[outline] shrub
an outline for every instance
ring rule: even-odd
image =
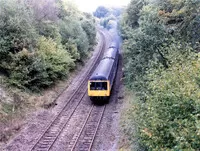
[[[65,45],[69,42],[69,40],[76,44],[78,51],[80,55],[80,58],[83,59],[83,57],[87,56],[87,52],[89,47],[89,44],[87,36],[85,32],[81,26],[81,24],[76,20],[71,19],[73,18],[66,18],[65,20],[61,21],[60,21],[59,25],[60,29],[60,33],[62,37],[62,44]]]
[[[67,75],[70,69],[72,69],[74,66],[73,60],[72,60],[70,55],[67,51],[63,49],[61,45],[57,45],[52,39],[47,39],[43,37],[39,39],[38,46],[38,53],[40,57],[41,57],[45,64],[47,73],[48,73],[49,77],[52,81],[58,79],[59,79]]]
[[[178,1],[171,0],[167,1],[162,0],[152,1],[138,1],[132,0],[122,21],[122,36],[124,40],[124,46],[123,46],[125,61],[125,78],[126,84],[129,88],[134,90],[138,98],[136,103],[129,108],[129,116],[124,130],[129,137],[132,144],[136,143],[134,137],[138,138],[141,145],[147,150],[194,150],[199,150],[200,136],[199,130],[200,124],[200,114],[199,76],[200,72],[199,67],[200,66],[199,57],[193,52],[197,52],[199,48],[199,1],[194,0]],[[133,124],[137,129],[137,135],[132,129]],[[136,101],[134,99],[132,103]]]
[[[69,52],[72,57],[72,59],[76,60],[75,61],[80,59],[80,55],[78,51],[76,43],[73,42],[73,40],[69,39],[67,43],[65,44],[65,48],[67,51],[68,52]]]
[[[40,38],[37,45],[38,49],[35,53],[30,53],[26,50],[25,49],[15,55],[12,55],[12,62],[9,69],[9,83],[10,83],[21,88],[27,88],[33,90],[38,90],[42,88],[44,88],[52,84],[57,80],[67,76],[69,72],[69,70],[73,68],[74,64],[72,59],[68,52],[64,50],[61,46],[59,46],[51,39],[47,39],[43,37],[41,38]]]
[[[61,44],[61,35],[60,35],[58,26],[56,25],[57,24],[51,21],[40,21],[42,22],[38,22],[38,24],[36,26],[36,30],[38,31],[39,35],[44,36],[44,37],[53,39],[55,42],[59,44],[60,42]]]
[[[34,47],[36,43],[36,39],[38,36],[35,30],[34,25],[32,18],[32,13],[31,11],[22,1],[18,2],[15,0],[14,1],[10,0],[6,1],[4,0],[0,0],[0,52],[0,72],[2,72],[7,75],[9,71],[8,68],[10,68],[10,64],[12,60],[11,54],[12,55],[23,50],[24,48],[30,51],[33,51],[33,47]]]
[[[91,50],[94,45],[95,45],[96,41],[96,30],[94,22],[92,16],[88,14],[85,14],[85,16],[83,16],[83,18],[81,22],[81,25],[84,31],[86,32],[89,43],[89,46]]]
[[[187,47],[182,52],[178,51],[180,45],[172,45],[166,48],[171,54],[167,56],[171,63],[169,68],[165,71],[164,68],[159,69],[155,69],[149,70],[147,77],[148,81],[148,91],[146,91],[146,98],[144,103],[140,101],[137,105],[137,113],[138,131],[140,135],[140,142],[150,150],[196,150],[199,148],[200,140],[199,130],[200,118],[199,120],[200,104],[199,85],[198,81],[200,73],[200,60],[195,56],[197,55],[190,52],[191,48]]]
[[[13,53],[21,51],[24,48],[31,50],[36,42],[37,35],[34,28],[31,11],[22,1],[18,2],[16,0],[12,1],[11,0],[5,1],[6,0],[1,0],[0,3],[0,38],[1,36],[0,43],[0,58],[2,58],[2,52],[4,56],[5,55],[8,55],[10,51],[11,52]]]
[[[159,62],[163,64],[167,68],[166,59],[163,53],[163,52],[158,49],[161,46],[166,43],[170,43],[171,42],[170,37],[165,30],[165,29],[160,18],[157,13],[157,8],[154,6],[149,5],[151,6],[143,6],[143,8],[141,11],[141,16],[138,22],[139,22],[140,27],[135,29],[131,29],[129,26],[124,26],[123,30],[129,30],[127,31],[123,31],[123,37],[125,38],[123,47],[125,59],[125,72],[126,76],[125,79],[126,83],[130,86],[135,85],[133,86],[138,86],[142,83],[139,84],[137,83],[138,79],[142,78],[145,74],[146,71],[149,67],[149,63],[154,60],[159,60]]]
[[[44,63],[43,65],[43,62],[41,58],[40,59],[36,53],[31,53],[24,49],[24,50],[14,55],[10,55],[12,56],[12,61],[9,68],[9,80],[8,78],[9,83],[20,88],[27,89],[38,90],[39,88],[40,87],[49,85],[53,82],[49,81],[45,81],[44,79],[48,79],[48,75],[46,72],[46,68]]]

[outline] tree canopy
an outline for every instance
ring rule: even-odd
[[[81,61],[87,56],[89,50],[94,46],[96,34],[95,21],[91,15],[80,12],[73,3],[67,1],[57,0],[44,0],[38,1],[34,0],[30,1],[22,0],[0,0],[0,60],[0,71],[4,73],[8,78],[8,82],[11,84],[24,89],[39,90],[54,83],[57,80],[67,76],[70,70],[74,69],[76,62]]]
[[[139,146],[140,149],[153,150],[198,150],[200,142],[199,132],[199,113],[200,109],[199,86],[200,70],[199,65],[200,35],[200,1],[196,0],[138,0],[140,1],[132,0],[123,16],[121,23],[122,35],[124,42],[123,46],[124,56],[124,63],[125,81],[128,88],[136,93],[137,99],[132,101],[128,111],[128,116],[124,123],[124,130],[133,146]],[[134,125],[136,129],[131,128]],[[138,144],[134,145],[136,141]]]

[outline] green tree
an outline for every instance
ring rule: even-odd
[[[89,47],[89,44],[87,36],[81,25],[81,23],[76,20],[74,20],[71,18],[67,18],[64,20],[60,21],[59,25],[60,29],[60,33],[62,37],[62,43],[64,46],[67,42],[68,44],[69,39],[73,40],[74,43],[76,43],[78,51],[82,59],[86,56],[87,56],[87,52]]]
[[[1,0],[0,3],[0,37],[1,35],[0,44],[0,55],[1,61],[4,57],[4,55],[8,55],[10,53],[15,53],[20,51],[24,48],[26,48],[30,51],[32,50],[36,43],[36,39],[38,35],[36,33],[34,26],[33,16],[32,12],[26,4],[22,1],[19,2],[15,1],[7,0],[9,1]]]
[[[74,4],[68,1],[44,0],[39,1],[34,0],[30,1],[20,0],[0,0],[0,60],[0,72],[6,75],[9,83],[16,86],[24,89],[39,90],[52,84],[57,80],[61,79],[67,76],[68,74],[75,66],[74,62],[83,60],[87,56],[89,48],[92,48],[95,43],[96,34],[94,18],[90,15],[81,13],[75,6]]]
[[[85,13],[81,20],[81,25],[83,29],[86,33],[88,38],[89,43],[89,47],[91,50],[93,46],[94,46],[96,42],[96,31],[95,22],[91,14],[89,14]]]
[[[103,6],[99,6],[94,13],[94,17],[95,16],[99,18],[101,18],[106,17],[109,12],[108,8],[107,8]]]
[[[25,89],[37,90],[37,91],[48,86],[52,84],[57,80],[67,76],[70,70],[73,69],[74,65],[73,60],[68,52],[61,47],[63,46],[58,45],[51,39],[47,39],[43,37],[41,37],[38,41],[37,46],[37,50],[38,51],[30,53],[25,49],[15,55],[12,55],[12,63],[10,64],[9,77],[9,83],[18,87]]]
[[[200,23],[199,16],[199,7],[200,1],[192,0],[187,0],[183,1],[179,0],[161,0],[141,1],[137,2],[132,0],[121,22],[122,35],[124,42],[123,48],[124,52],[125,79],[127,87],[135,91],[137,98],[129,109],[128,122],[124,129],[132,143],[137,139],[140,145],[147,150],[198,150],[198,146],[200,139],[198,131],[199,127],[199,115],[200,107],[198,86],[199,88],[199,55],[194,53],[199,50],[199,27]],[[135,125],[137,134],[132,129],[132,125]]]
[[[138,21],[140,17],[140,12],[142,8],[145,4],[145,0],[138,0],[140,1],[136,0],[131,0],[131,2],[128,7],[126,11],[127,15],[127,20],[126,20],[128,25],[132,27],[132,28],[140,26],[139,25]]]
[[[29,51],[35,51],[33,50],[36,44],[36,40],[38,36],[34,27],[33,15],[32,12],[26,4],[21,1],[19,2],[10,0],[6,1],[4,0],[0,0],[0,52],[0,71],[7,74],[9,73],[10,64],[12,59],[11,55],[19,52],[23,50],[23,49],[27,49]]]

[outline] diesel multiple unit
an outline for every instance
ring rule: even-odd
[[[106,52],[104,53],[103,57],[100,62],[96,69],[93,73],[88,82],[88,95],[92,101],[97,100],[108,100],[111,94],[111,90],[113,85],[117,69],[119,53],[119,46],[118,42],[112,42],[110,46]]]

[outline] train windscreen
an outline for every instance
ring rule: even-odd
[[[90,90],[107,90],[107,82],[90,82]]]

